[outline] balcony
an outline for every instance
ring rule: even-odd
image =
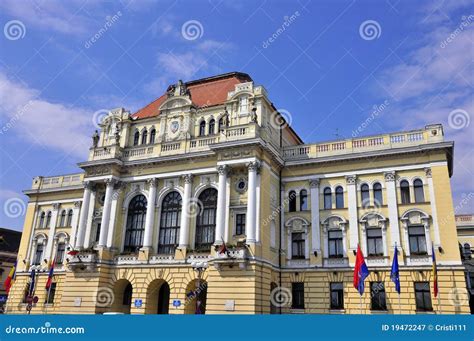
[[[253,123],[242,125],[232,126],[214,135],[193,138],[175,141],[171,141],[123,148],[117,145],[102,147],[91,148],[89,154],[89,161],[94,161],[112,159],[118,159],[122,161],[130,161],[192,153],[195,152],[210,151],[212,145],[222,143],[255,138],[259,136],[259,126]]]
[[[341,155],[354,154],[375,151],[387,150],[399,148],[410,147],[442,142],[444,141],[442,127],[441,125],[432,125],[420,130],[360,138],[356,138],[338,141],[334,141],[315,144],[310,144],[286,147],[283,149],[283,156],[286,161],[320,158]]]
[[[67,265],[71,271],[75,272],[78,271],[91,272],[95,270],[97,263],[97,252],[93,251],[84,251],[72,256],[68,255],[66,259]]]
[[[239,266],[240,269],[246,269],[249,257],[247,248],[243,247],[239,247],[234,249],[230,249],[223,253],[216,253],[216,254],[213,260],[213,264],[216,269],[219,270],[224,266],[227,266],[231,268],[235,265]]]

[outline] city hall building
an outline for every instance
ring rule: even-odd
[[[445,141],[442,125],[433,124],[417,130],[317,143],[305,144],[271,102],[264,87],[255,84],[248,74],[234,72],[169,86],[163,95],[132,115],[122,108],[113,110],[100,122],[100,130],[93,135],[87,160],[78,164],[82,171],[77,174],[33,178],[32,189],[24,191],[29,198],[15,279],[6,307],[9,313],[26,313],[31,296],[37,297],[30,313],[79,314],[116,313],[149,314],[258,314],[281,313],[367,314],[378,313],[469,313],[469,305],[452,299],[457,290],[466,286],[458,245],[450,184],[453,167],[453,142]],[[354,254],[360,244],[370,272],[362,299],[353,286]],[[401,295],[396,292],[389,275],[395,248],[399,251]],[[436,299],[433,292],[432,251],[436,257],[439,294]],[[44,288],[54,259],[54,275],[50,291]],[[35,286],[31,287],[32,271],[35,275]]]

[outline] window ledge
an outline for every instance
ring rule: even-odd
[[[303,308],[291,308],[290,310],[292,314],[303,314],[305,313],[305,309]]]
[[[389,313],[387,309],[382,310],[374,309],[369,310],[371,311],[371,314],[387,314]]]
[[[435,314],[435,311],[433,310],[415,310],[415,313],[418,314]]]

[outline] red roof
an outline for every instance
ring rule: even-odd
[[[235,90],[235,85],[241,83],[252,81],[251,77],[245,73],[234,72],[201,79],[185,83],[185,84],[191,95],[192,102],[198,107],[205,107],[223,104],[227,99],[228,92]],[[149,104],[132,115],[132,117],[140,119],[159,115],[159,108],[167,98],[167,94],[166,93],[161,96]]]

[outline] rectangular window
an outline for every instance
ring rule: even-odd
[[[54,304],[54,300],[56,289],[56,283],[52,283],[50,288],[49,291],[49,295],[48,297],[48,292],[47,290],[46,294],[45,304]]]
[[[341,282],[332,282],[334,283],[330,283],[330,309],[338,309],[336,310],[344,309],[344,300],[343,287],[343,283]]]
[[[371,309],[374,310],[387,310],[386,301],[386,295],[385,291],[384,284],[383,282],[370,282],[371,302]]]
[[[236,221],[235,234],[238,235],[244,235],[245,233],[246,215],[247,214],[236,214]]]
[[[416,308],[419,311],[433,311],[430,293],[430,286],[429,282],[415,282],[414,285],[415,290]]]
[[[300,282],[298,283],[292,283],[292,309],[304,309],[304,283]]]
[[[303,234],[304,233],[292,233],[292,259],[305,259],[305,240]]]
[[[328,234],[329,256],[331,258],[342,258],[343,256],[343,236],[342,231],[338,230],[334,231],[329,231]]]
[[[34,265],[40,265],[42,260],[43,250],[44,247],[43,244],[38,244],[36,248],[36,250],[34,260]]]
[[[56,264],[62,264],[63,262],[66,247],[65,243],[59,243],[57,247],[57,251],[55,261]]]
[[[409,226],[408,228],[409,240],[410,249],[410,253],[414,255],[425,255],[427,254],[427,250],[426,239],[424,228],[423,226]]]
[[[367,229],[367,235],[368,255],[371,256],[383,256],[383,245],[382,232],[380,228],[370,228],[372,229]]]
[[[248,113],[248,97],[244,96],[243,95],[240,99],[240,113],[243,114]]]

